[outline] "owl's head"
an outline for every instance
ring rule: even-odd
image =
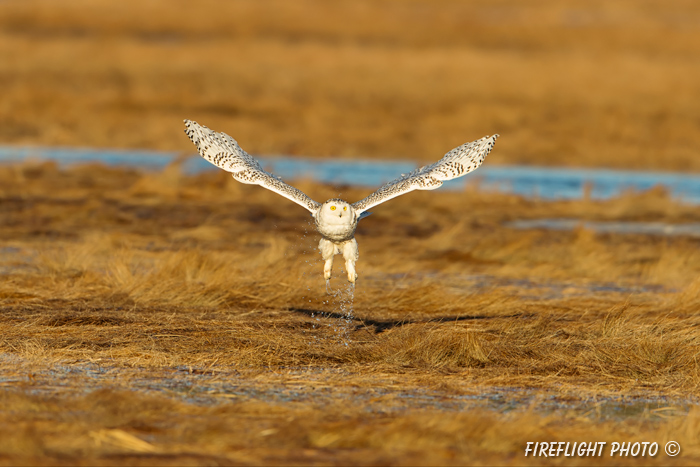
[[[339,199],[331,199],[322,204],[319,212],[319,216],[323,222],[331,224],[352,224],[356,221],[354,208],[350,204],[343,200]]]

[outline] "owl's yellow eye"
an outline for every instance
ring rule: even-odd
[[[345,212],[347,210],[347,206],[344,206],[343,209]]]
[[[335,206],[331,206],[330,208],[333,212],[334,210],[335,212],[336,208]]]

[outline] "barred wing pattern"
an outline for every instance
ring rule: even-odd
[[[384,185],[375,192],[352,205],[358,215],[379,204],[414,190],[434,190],[441,186],[444,181],[458,178],[478,168],[493,147],[499,135],[485,137],[473,142],[467,143],[452,150],[436,163],[419,168]]]
[[[278,177],[265,171],[258,161],[241,149],[237,142],[227,134],[214,131],[191,120],[184,120],[186,128],[185,132],[195,145],[203,158],[222,169],[232,173],[233,178],[242,183],[259,185],[280,195],[300,205],[314,214],[321,205],[313,200],[301,191],[285,183]]]

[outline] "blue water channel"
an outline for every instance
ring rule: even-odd
[[[470,184],[478,183],[481,189],[509,193],[548,200],[561,200],[580,199],[587,195],[594,199],[609,199],[630,190],[642,191],[661,185],[674,198],[685,203],[700,204],[700,174],[599,169],[561,168],[551,168],[528,166],[490,166],[487,159],[486,164],[473,173],[460,179],[447,182],[442,189],[459,190]],[[361,159],[317,158],[270,156],[258,157],[265,168],[286,180],[308,179],[328,184],[368,187],[376,187],[416,168],[418,164],[408,161],[394,161]],[[112,166],[159,170],[179,159],[179,153],[139,150],[126,150],[0,146],[0,163],[13,163],[27,161],[53,161],[62,166],[97,162]],[[182,167],[185,173],[192,174],[218,169],[200,157],[193,155],[184,159]]]

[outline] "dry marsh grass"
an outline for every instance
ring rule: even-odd
[[[696,409],[686,417],[655,424],[649,421],[631,423],[617,422],[595,422],[573,416],[543,417],[527,412],[498,416],[486,411],[451,413],[418,412],[380,416],[358,412],[354,406],[326,408],[231,401],[215,406],[195,406],[157,395],[134,397],[132,392],[120,390],[103,390],[84,396],[72,397],[59,401],[54,398],[5,392],[0,400],[0,411],[3,415],[1,450],[24,463],[42,463],[43,459],[54,457],[78,465],[169,465],[174,462],[190,465],[244,465],[248,464],[319,465],[355,464],[360,465],[440,465],[489,464],[522,465],[559,464],[551,459],[515,457],[509,453],[521,451],[526,442],[551,440],[552,432],[559,432],[563,441],[611,439],[633,442],[643,437],[661,440],[675,439],[688,451],[682,452],[686,460],[698,457],[695,439],[699,421]],[[667,462],[677,465],[687,465],[683,458],[671,459],[661,454],[653,458],[607,458],[604,463],[615,465],[662,465]],[[574,465],[590,465],[592,458],[566,459]],[[62,434],[67,430],[74,434],[69,441]],[[41,426],[42,438],[36,435],[37,426]],[[20,419],[15,412],[30,414]]]
[[[692,464],[699,458],[693,436],[698,414],[659,416],[679,404],[694,404],[700,386],[697,239],[596,233],[583,229],[574,232],[520,231],[502,226],[511,219],[577,215],[583,219],[627,219],[678,222],[697,221],[697,209],[673,202],[664,192],[631,193],[609,201],[544,202],[476,191],[421,193],[394,200],[391,213],[381,208],[358,226],[360,280],[353,294],[336,274],[333,295],[326,295],[314,233],[306,213],[262,190],[235,184],[223,172],[184,177],[175,166],[156,174],[89,166],[60,170],[51,164],[1,167],[0,319],[3,386],[0,414],[13,429],[1,437],[4,464],[323,464],[346,463],[389,464],[540,463],[523,457],[524,440],[595,440],[676,439],[685,449],[676,462]],[[660,400],[630,419],[575,410],[622,397]],[[463,412],[441,408],[465,397],[484,397],[502,387],[516,412],[489,411],[480,405]],[[323,200],[339,193],[332,187],[303,182],[304,191]],[[433,406],[410,407],[408,400],[430,396]],[[548,399],[565,406],[550,413],[539,408]],[[343,187],[343,196],[361,198],[363,191]],[[647,463],[665,463],[671,459],[661,454]]]
[[[231,2],[201,1],[197,8],[205,14],[193,14],[190,3],[182,1],[30,1],[2,1],[0,12],[0,75],[4,92],[0,138],[5,143],[152,148],[194,152],[181,130],[182,118],[190,118],[234,136],[250,152],[352,157],[400,157],[430,161],[461,143],[494,133],[502,134],[498,149],[488,158],[492,162],[698,171],[700,79],[698,19],[700,12],[697,2],[678,0],[662,3],[638,0],[557,2],[473,1],[318,1],[250,0]]]

